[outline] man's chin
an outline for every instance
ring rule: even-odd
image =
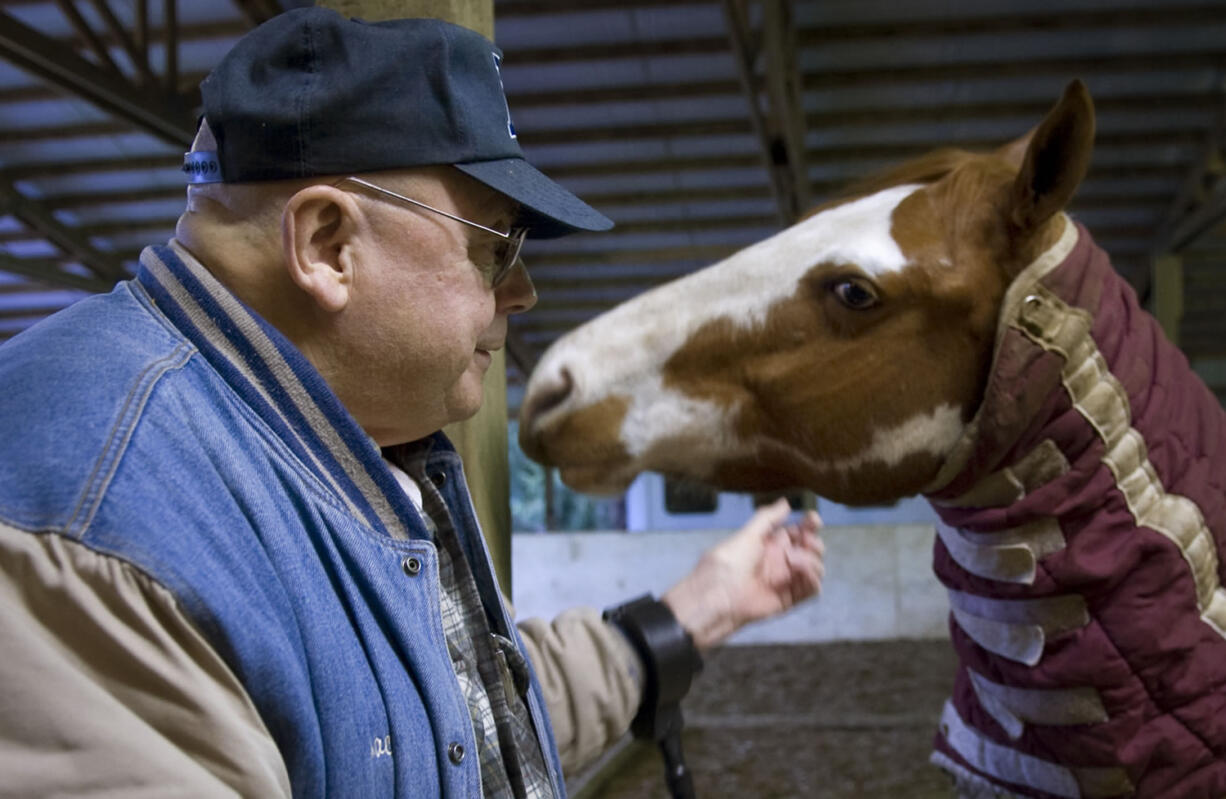
[[[483,406],[484,394],[482,387],[480,374],[472,375],[476,380],[464,380],[470,384],[466,386],[460,386],[458,392],[454,387],[447,398],[447,404],[448,424],[457,424],[468,420],[477,415]],[[465,379],[471,376],[466,374]]]

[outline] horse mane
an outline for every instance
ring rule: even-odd
[[[930,184],[949,174],[964,164],[980,156],[973,152],[951,147],[931,151],[901,164],[891,166],[852,181],[809,209],[801,218],[808,218],[826,209],[900,185],[909,184]]]
[[[891,187],[911,183],[926,184],[934,182],[981,155],[957,148],[948,147],[935,150],[901,164],[889,167],[854,181],[839,192],[839,198],[846,199],[871,195]]]

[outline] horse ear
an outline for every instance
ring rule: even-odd
[[[1015,172],[1020,172],[1028,147],[1037,129],[1036,127],[1024,135],[998,149],[996,155],[1010,165]]]
[[[998,153],[1019,168],[1011,196],[1010,221],[1022,232],[1035,231],[1043,223],[1067,206],[1087,172],[1092,152],[1095,123],[1093,104],[1086,86],[1079,79],[1069,83],[1057,104],[1032,132],[1003,148]]]

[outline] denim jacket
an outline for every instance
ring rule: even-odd
[[[105,295],[88,298],[10,341],[0,355],[0,525],[31,534],[54,536],[130,565],[162,587],[241,683],[282,756],[294,796],[443,796],[467,799],[479,795],[479,767],[471,721],[451,663],[441,626],[436,550],[421,519],[390,473],[379,452],[305,358],[279,333],[247,308],[180,249],[165,245],[145,250],[139,275]],[[500,597],[455,451],[438,433],[426,469],[440,474],[494,630],[523,645]],[[532,675],[528,702],[558,797],[564,795],[561,770],[539,683]]]

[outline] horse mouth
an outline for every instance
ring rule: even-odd
[[[607,496],[624,493],[641,471],[628,462],[617,463],[608,462],[596,464],[573,464],[556,467],[561,481],[573,490],[587,494]]]
[[[618,494],[625,490],[642,469],[622,446],[609,444],[597,445],[581,431],[567,431],[567,435],[525,435],[521,426],[520,447],[528,457],[545,467],[556,470],[563,483],[573,490],[584,493],[602,495]]]

